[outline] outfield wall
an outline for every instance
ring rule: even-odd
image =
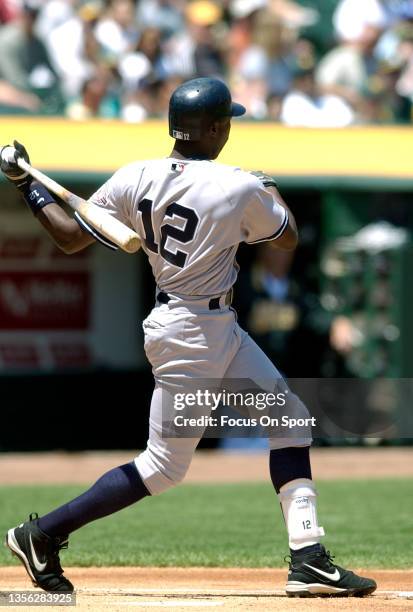
[[[355,127],[344,129],[324,129],[288,128],[272,123],[233,120],[233,127],[229,142],[220,156],[220,162],[253,170],[262,170],[275,175],[287,185],[293,185],[296,180],[301,187],[317,184],[333,187],[349,185],[354,187],[368,182],[370,188],[381,184],[385,181],[405,189],[413,187],[413,174],[411,162],[411,153],[413,146],[413,129],[409,127]],[[75,123],[60,119],[0,117],[0,128],[3,142],[11,142],[15,138],[26,144],[35,165],[44,170],[63,175],[72,175],[78,182],[84,180],[84,174],[101,178],[109,175],[120,166],[135,160],[166,156],[172,147],[173,141],[168,135],[166,121],[147,121],[141,125],[99,120]]]

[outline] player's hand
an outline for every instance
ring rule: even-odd
[[[265,187],[273,187],[277,188],[277,185],[274,179],[270,176],[266,174],[262,171],[252,171],[249,173],[257,177]]]
[[[18,158],[23,158],[26,162],[30,163],[30,159],[27,150],[22,144],[15,140],[13,144],[15,146],[7,145],[1,148],[0,153],[0,170],[4,173],[6,177],[13,181],[24,179],[29,174],[23,171],[17,164]]]

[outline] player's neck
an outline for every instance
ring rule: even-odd
[[[169,157],[176,159],[201,160],[207,160],[211,159],[211,156],[194,148],[190,148],[183,150],[184,149],[179,150],[176,146],[172,151]]]

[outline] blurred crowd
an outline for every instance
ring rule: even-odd
[[[213,76],[226,80],[237,100],[247,107],[247,118],[278,121],[288,125],[316,127],[337,127],[355,124],[410,122],[413,94],[413,0],[179,0],[0,0],[0,112],[57,115],[83,120],[91,117],[118,118],[128,122],[140,122],[149,117],[165,117],[171,91],[181,82],[196,76]]]

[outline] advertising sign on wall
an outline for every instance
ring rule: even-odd
[[[58,249],[43,230],[23,209],[20,214],[4,212],[5,221],[0,230],[0,372],[28,369],[43,372],[71,368],[98,367],[137,367],[141,353],[137,339],[131,336],[131,330],[136,324],[139,311],[137,300],[137,291],[131,293],[127,288],[136,286],[135,273],[136,261],[130,256],[122,257],[99,246],[93,246],[79,253],[67,256]],[[113,317],[111,310],[124,309],[122,317]],[[126,287],[127,296],[122,294]]]

